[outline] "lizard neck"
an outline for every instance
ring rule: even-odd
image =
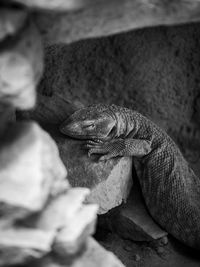
[[[125,108],[113,105],[110,108],[112,113],[115,117],[116,123],[116,128],[115,137],[128,138],[145,139],[150,141],[153,139],[156,132],[155,128],[157,128],[157,126],[152,123],[149,119],[145,117],[141,114],[136,111],[135,111]]]
[[[128,137],[131,133],[131,137],[133,137],[136,133],[138,129],[136,122],[137,121],[133,119],[133,110],[131,114],[130,111],[131,110],[113,105],[110,108],[111,111],[113,116],[115,117],[116,122],[116,126],[115,137],[119,137],[123,138]]]

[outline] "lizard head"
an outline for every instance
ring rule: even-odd
[[[109,108],[109,106],[101,104],[97,104],[84,108],[80,109],[72,114],[67,120],[62,123],[59,129],[64,134],[68,136],[80,139],[96,139],[107,140],[113,137],[115,132],[116,124],[116,120]]]

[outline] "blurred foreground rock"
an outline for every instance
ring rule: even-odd
[[[45,132],[35,123],[16,123],[7,128],[5,135],[1,140],[0,145],[0,160],[1,164],[0,169],[0,202],[4,204],[1,207],[1,213],[5,214],[9,217],[24,217],[31,213],[40,211],[44,206],[50,194],[57,194],[66,190],[69,186],[65,178],[67,174],[63,164],[59,158],[58,151],[56,145],[49,135]]]
[[[75,215],[67,224],[60,230],[56,237],[54,247],[54,251],[63,258],[70,254],[75,254],[79,252],[84,245],[86,240],[90,235],[94,234],[96,226],[96,216],[98,208],[98,206],[94,204],[92,205],[93,204],[89,205],[86,205],[80,210]]]
[[[79,257],[78,257],[71,263],[68,262],[67,259],[61,261],[63,262],[55,261],[52,257],[48,257],[44,259],[39,263],[38,267],[68,267],[124,267],[124,265],[116,258],[112,252],[107,251],[92,238],[88,238],[86,244],[86,248]]]
[[[80,210],[82,206],[82,202],[84,201],[86,196],[90,194],[90,190],[86,188],[72,188],[65,194],[60,195],[56,198],[51,199],[46,206],[41,215],[39,215],[36,219],[36,223],[38,228],[52,230],[61,229],[62,227],[67,225],[75,216]]]
[[[66,137],[58,132],[55,128],[55,126],[48,129],[50,133],[56,142],[58,146],[60,153],[61,158],[66,167],[68,171],[68,178],[71,185],[77,187],[87,187],[91,189],[91,194],[87,198],[87,202],[92,203],[97,203],[99,206],[99,214],[102,214],[119,205],[126,200],[129,194],[132,184],[132,159],[128,157],[118,158],[103,162],[98,162],[98,156],[92,156],[90,159],[87,154],[87,151],[82,149],[83,142],[78,140],[74,140]]]
[[[7,227],[0,229],[0,266],[5,266],[17,264],[26,262],[31,260],[40,258],[51,251],[51,244],[52,246],[54,236],[53,233],[47,231],[43,231],[36,229],[32,229],[20,227],[18,228],[14,227]]]
[[[90,198],[90,190],[83,188],[72,189],[66,179],[67,171],[59,156],[58,148],[52,138],[34,122],[15,122],[15,109],[26,110],[34,107],[36,102],[36,88],[41,78],[43,70],[43,51],[42,40],[38,29],[35,25],[36,15],[40,8],[53,10],[67,11],[84,7],[86,2],[82,0],[52,1],[13,1],[9,0],[0,2],[0,117],[0,250],[0,266],[31,264],[37,262],[36,267],[44,262],[40,260],[52,256],[52,261],[66,259],[66,266],[123,266],[113,254],[107,252],[90,237],[95,231],[98,204],[84,204],[87,196],[89,202],[96,202],[95,194],[99,197],[107,187],[111,192],[116,177],[117,184],[122,177],[127,178],[119,186],[115,186],[114,199],[111,193],[111,198],[103,204],[118,205],[128,194],[131,169],[131,160],[124,159],[109,163],[106,169],[107,175],[103,180],[102,186],[96,190]],[[56,118],[54,122],[63,119],[62,115],[66,114],[65,99],[61,97],[62,109],[59,113],[54,109],[50,110],[50,114]],[[94,175],[104,174],[102,165]],[[77,104],[71,103],[69,109],[76,109]],[[88,172],[83,175],[90,175],[91,165]],[[108,197],[110,192],[102,196]],[[124,166],[124,171],[118,172]],[[99,202],[103,203],[103,198]],[[100,195],[96,194],[98,190]]]
[[[3,136],[9,123],[11,122],[15,122],[16,121],[16,117],[15,110],[11,105],[3,104],[1,102],[0,107],[0,140],[2,135]]]
[[[36,87],[41,77],[43,69],[43,50],[40,35],[33,22],[27,19],[26,25],[20,33],[11,39],[7,39],[1,44],[0,49],[0,102],[9,103],[13,105],[14,107],[24,109],[31,108],[34,106],[36,99]]]
[[[90,190],[86,188],[71,188],[66,178],[67,172],[63,164],[60,159],[57,146],[51,137],[34,122],[9,123],[0,142],[0,214],[0,266],[4,266],[28,263],[36,260],[40,261],[41,258],[52,253],[58,258],[63,259],[73,259],[68,266],[78,266],[75,262],[81,262],[83,257],[84,266],[89,266],[96,259],[98,263],[96,252],[96,248],[91,247],[89,256],[79,256],[82,250],[83,255],[87,255],[88,251],[87,245],[89,236],[93,234],[95,230],[98,205],[94,204],[83,205],[83,203]],[[102,266],[108,267],[107,261]]]

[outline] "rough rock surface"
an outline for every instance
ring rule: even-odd
[[[37,120],[49,123],[59,123],[68,116],[71,103],[78,101],[86,105],[94,103],[113,103],[135,109],[147,116],[167,131],[180,146],[189,162],[200,172],[198,161],[200,152],[200,131],[199,126],[198,99],[200,87],[199,71],[200,59],[200,29],[199,24],[195,24],[167,28],[162,27],[140,30],[100,39],[83,41],[66,46],[62,45],[56,45],[46,48],[45,55],[46,65],[43,80],[39,87],[39,102],[31,116]]]
[[[58,43],[68,43],[82,39],[103,36],[139,28],[160,25],[168,25],[196,21],[200,20],[199,12],[200,8],[200,4],[198,0],[189,1],[191,0],[168,1],[148,0],[143,1],[139,0],[108,0],[87,0],[83,2],[86,6],[77,12],[71,13],[67,12],[59,13],[50,13],[38,12],[36,16],[36,21],[45,39],[47,44]],[[27,1],[35,3],[40,1],[32,1]],[[26,2],[23,0],[16,0],[22,2]],[[66,8],[63,4],[63,10]],[[63,1],[59,1],[59,3],[63,3]],[[42,0],[42,3],[47,1]],[[56,1],[51,1],[52,3]]]
[[[59,133],[58,129],[48,129],[51,135],[56,142],[57,143],[61,158],[66,167],[68,171],[68,179],[70,183],[73,187],[87,187],[91,189],[91,193],[87,198],[87,202],[97,203],[99,206],[99,214],[104,213],[113,208],[121,204],[123,200],[126,200],[130,191],[132,183],[132,159],[127,157],[127,158],[112,159],[106,162],[98,163],[98,157],[92,156],[94,157],[88,158],[87,151],[82,149],[83,142],[78,140],[74,140],[67,137]]]
[[[40,211],[43,207],[50,195],[56,195],[66,190],[69,186],[67,181],[65,180],[67,173],[65,168],[59,157],[58,151],[56,145],[49,135],[42,130],[36,123],[15,123],[8,127],[4,137],[1,138],[0,151],[0,160],[1,164],[0,169],[0,191],[1,213],[6,218],[21,218],[33,212]]]
[[[4,102],[11,103],[14,107],[22,109],[32,108],[35,104],[36,98],[36,87],[41,77],[43,69],[43,50],[40,36],[34,24],[29,20],[17,36],[14,36],[12,39],[8,38],[1,44],[0,49],[0,102]]]

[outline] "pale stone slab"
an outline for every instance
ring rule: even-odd
[[[91,194],[86,198],[88,203],[96,203],[99,205],[99,209],[98,213],[102,214],[119,205],[126,200],[129,194],[132,184],[132,157],[120,157],[103,162],[98,162],[98,156],[92,156],[90,159],[87,154],[87,151],[83,149],[84,142],[77,140],[71,139],[61,134],[57,131],[53,129],[49,129],[50,132],[57,144],[59,149],[61,158],[66,167],[68,171],[68,179],[70,183],[73,187],[87,187],[91,189]]]
[[[98,214],[103,214],[107,212],[114,207],[119,206],[122,202],[126,200],[129,194],[130,190],[132,186],[132,159],[127,157],[123,157],[123,158],[118,159],[118,161],[109,174],[106,180],[101,182],[92,188],[91,193],[87,198],[88,203],[97,203],[100,205],[99,209]]]

